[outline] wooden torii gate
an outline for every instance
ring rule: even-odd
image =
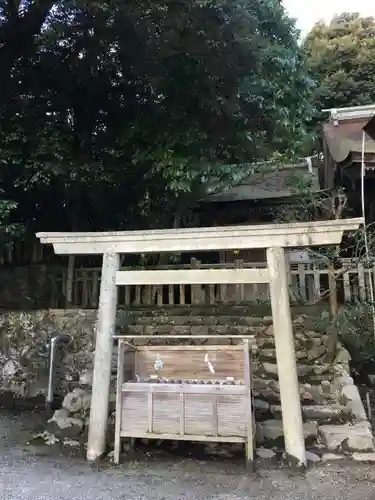
[[[364,222],[362,218],[316,222],[185,229],[80,233],[38,233],[37,237],[45,244],[53,244],[55,253],[68,255],[87,254],[102,254],[103,258],[95,354],[87,455],[88,461],[94,461],[102,456],[105,450],[105,439],[107,431],[113,337],[115,327],[118,285],[209,284],[269,283],[270,290],[282,414],[286,453],[291,465],[306,466],[306,458],[294,343],[288,289],[288,280],[284,249],[340,244],[344,232],[356,230]],[[267,269],[157,270],[120,271],[120,254],[133,253],[214,251],[255,248],[267,248]]]

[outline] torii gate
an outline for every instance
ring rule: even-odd
[[[88,461],[94,461],[102,456],[105,450],[105,439],[107,430],[113,338],[115,327],[118,285],[205,284],[269,283],[270,289],[284,434],[286,452],[291,464],[305,466],[306,458],[294,343],[288,289],[288,281],[284,249],[340,244],[344,232],[358,229],[365,221],[361,218],[316,222],[185,229],[80,233],[38,233],[41,243],[53,244],[55,253],[71,255],[84,254],[103,254],[95,356],[87,454]],[[127,253],[178,252],[267,248],[267,269],[254,269],[158,270],[120,271],[120,254]]]

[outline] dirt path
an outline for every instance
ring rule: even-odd
[[[54,450],[24,445],[30,435],[30,431],[40,419],[37,415],[2,413],[0,417],[0,479],[2,500],[107,500],[250,500],[369,500],[374,497],[375,467],[334,464],[324,469],[320,467],[310,470],[303,476],[290,475],[286,469],[260,467],[255,477],[248,479],[240,464],[191,460],[180,460],[148,456],[141,460],[128,462],[116,468],[106,463],[100,467],[88,465],[82,457],[63,456]]]

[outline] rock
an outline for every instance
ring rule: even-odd
[[[367,463],[375,463],[375,453],[360,453],[356,452],[352,454],[352,457],[355,461]]]
[[[71,417],[64,418],[52,418],[48,423],[48,430],[60,438],[74,438],[78,436],[82,432],[84,424],[82,420],[77,418]]]
[[[354,416],[357,423],[363,422],[367,422],[367,416],[358,390],[355,385],[347,385],[342,388],[341,392],[341,396],[344,401],[351,411]]]
[[[318,359],[325,355],[326,351],[326,350],[325,346],[319,345],[317,346],[315,346],[310,349],[309,350],[307,354],[307,358],[309,361],[313,361]]]
[[[82,408],[82,399],[81,395],[74,392],[70,393],[68,393],[65,397],[62,404],[62,407],[66,409],[72,413],[78,413]]]
[[[2,375],[5,378],[10,378],[15,376],[18,370],[18,366],[16,364],[13,360],[9,359],[3,366]]]
[[[271,459],[275,457],[276,455],[276,454],[273,450],[264,448],[259,448],[257,449],[256,450],[256,456],[260,458],[261,459]]]
[[[81,443],[79,441],[70,439],[69,438],[65,438],[63,442],[64,447],[65,446],[72,447],[80,447],[81,445]]]
[[[321,380],[321,385],[322,393],[325,394],[332,394],[333,392],[332,386],[331,382],[327,380],[323,380],[322,382]]]
[[[271,405],[270,409],[272,415],[275,420],[281,420],[282,418],[282,413],[281,406],[279,405]]]
[[[341,347],[340,347],[337,352],[335,357],[334,364],[343,364],[348,365],[351,360],[351,357],[349,353],[345,348]]]
[[[66,408],[62,408],[55,411],[53,416],[49,421],[49,422],[53,422],[58,420],[65,419],[70,417],[70,413]]]
[[[259,352],[259,360],[262,361],[267,361],[265,362],[271,361],[276,359],[276,350],[274,349],[261,349]]]
[[[308,462],[317,463],[321,461],[321,457],[320,457],[316,454],[312,452],[308,451],[306,451],[306,458]]]
[[[270,406],[268,402],[261,399],[254,399],[253,403],[253,407],[257,414],[263,414],[268,412],[270,408]]]
[[[276,420],[269,420],[262,422],[257,423],[257,439],[259,443],[273,442],[283,440],[283,426],[282,421]],[[303,425],[304,436],[306,441],[311,441],[316,439],[317,435],[317,425],[313,422],[308,422]]]
[[[80,385],[86,386],[88,387],[92,387],[92,383],[93,371],[91,370],[84,370],[80,373],[79,377],[79,381]]]
[[[83,396],[82,397],[82,407],[83,411],[87,412],[90,410],[91,404],[91,394],[87,394]]]
[[[263,332],[263,335],[269,336],[273,336],[274,334],[274,329],[272,324],[268,326],[267,326]]]
[[[335,380],[335,385],[340,389],[345,386],[354,385],[354,381],[353,378],[348,375],[341,375],[343,376],[336,377]]]
[[[277,366],[278,365],[266,362],[262,364],[262,365],[264,372],[269,375],[276,376],[278,375],[278,371]]]
[[[301,401],[305,404],[325,404],[326,402],[326,398],[319,390],[318,386],[314,386],[314,387],[310,384],[301,384],[300,387],[300,393]]]
[[[329,423],[334,423],[347,421],[351,415],[350,410],[345,406],[326,406],[313,405],[309,406],[302,406],[302,414],[305,420],[314,420],[320,424]]]
[[[369,374],[368,377],[368,379],[370,387],[375,388],[375,374]]]
[[[324,453],[322,457],[322,462],[324,463],[341,460],[345,459],[345,456],[337,454],[331,453]]]
[[[38,439],[39,438],[43,439],[46,444],[51,446],[57,443],[59,443],[60,440],[53,434],[47,431],[46,431],[39,433],[34,436],[34,439]]]
[[[319,427],[319,434],[328,451],[339,451],[346,450],[356,452],[369,452],[374,450],[374,443],[372,434],[369,423],[363,423],[359,424],[351,425],[348,424],[339,426],[331,425],[324,425]]]
[[[314,336],[309,338],[310,342],[315,346],[319,346],[322,345],[323,341],[321,337],[316,337]]]

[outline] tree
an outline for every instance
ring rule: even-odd
[[[310,84],[302,66],[294,25],[286,16],[278,0],[196,0],[184,1],[114,0],[110,3],[79,0],[55,1],[51,10],[44,2],[44,20],[37,29],[28,32],[28,44],[12,58],[11,84],[7,87],[11,98],[0,101],[2,184],[7,196],[18,202],[16,216],[32,229],[98,229],[177,226],[199,197],[207,179],[214,178],[222,185],[228,185],[243,172],[243,163],[269,156],[274,151],[296,150],[303,134],[303,114],[306,108],[306,92]],[[3,4],[1,31],[9,33],[10,18]],[[33,2],[23,3],[27,11],[21,18],[31,15]]]
[[[306,55],[308,67],[317,83],[313,96],[313,105],[319,110],[340,107],[373,104],[375,100],[375,19],[371,17],[364,18],[357,13],[344,13],[333,18],[329,24],[322,22],[317,23],[304,41],[303,47]]]

